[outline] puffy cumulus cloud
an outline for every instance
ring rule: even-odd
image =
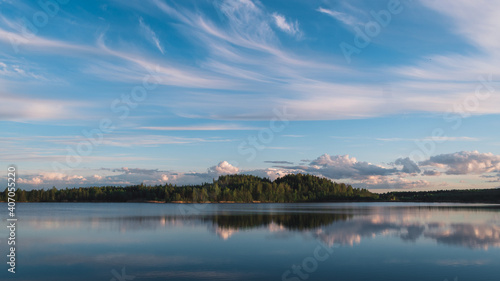
[[[442,173],[436,170],[425,170],[423,173],[424,176],[440,176],[441,174]]]
[[[19,187],[25,189],[31,189],[35,186],[42,186],[46,187],[59,186],[60,184],[73,185],[83,185],[87,183],[87,179],[80,175],[69,175],[61,173],[41,173],[36,175],[31,175],[21,176],[18,180]]]
[[[293,170],[274,168],[270,168],[266,169],[260,169],[248,171],[243,172],[243,174],[247,174],[256,176],[264,178],[268,178],[272,181],[276,180],[276,179],[284,176],[289,174],[298,173],[297,171]]]
[[[449,175],[479,174],[478,179],[485,178],[490,185],[500,181],[500,157],[490,153],[460,152],[434,156],[418,165],[408,158],[400,158],[388,166],[382,166],[359,160],[348,155],[332,155],[324,154],[315,159],[298,165],[285,161],[266,161],[267,163],[280,164],[270,168],[258,169],[242,169],[226,161],[222,161],[203,172],[184,172],[164,171],[157,169],[149,169],[125,167],[117,168],[108,168],[72,172],[78,174],[44,173],[24,176],[19,181],[24,189],[37,188],[49,188],[53,186],[60,188],[78,186],[113,185],[125,186],[143,183],[150,185],[162,185],[166,183],[181,185],[191,185],[211,182],[221,175],[236,174],[247,174],[275,180],[286,175],[299,173],[310,174],[334,180],[339,180],[359,188],[376,189],[432,189],[450,186],[447,182],[426,181],[427,177],[441,175],[442,171]],[[454,178],[453,182],[457,183],[460,178]]]
[[[112,174],[102,177],[97,183],[103,184],[103,183],[115,185],[131,185],[143,183],[149,185],[160,185],[165,184],[169,182],[173,182],[176,177],[176,174],[168,171],[164,171],[156,169],[148,169],[132,168],[124,167],[119,169],[110,169],[112,172]]]
[[[123,168],[116,169],[112,169],[113,172],[122,172],[126,174],[134,174],[149,175],[153,175],[159,173],[158,169],[145,169],[135,168],[121,167]],[[109,169],[102,169],[105,170],[111,170]]]
[[[20,183],[22,185],[24,184],[31,185],[39,185],[43,183],[43,181],[42,177],[36,176],[37,177],[19,178],[18,181],[18,187]],[[24,186],[20,186],[22,187]]]
[[[26,175],[18,179],[19,187],[27,190],[47,188],[54,186],[58,188],[73,187],[99,186],[102,185],[118,185],[123,186],[143,183],[152,185],[163,184],[169,181],[170,179],[168,172],[164,171],[145,169],[123,167],[118,169],[110,169],[104,168],[97,170],[78,171],[80,175],[75,174],[53,173],[43,173]]]
[[[360,180],[359,184],[355,185],[358,187],[374,189],[403,189],[424,188],[431,187],[431,183],[425,180],[419,179],[410,179],[401,177],[379,176],[370,176],[366,178],[361,180]]]
[[[164,171],[157,169],[145,169],[124,167],[119,169],[105,169],[113,172],[115,174],[105,177],[102,181],[118,184],[124,184],[129,185],[143,183],[152,185],[169,183],[174,184],[185,185],[198,184],[211,181],[221,175],[236,174],[239,172],[239,168],[232,165],[226,161],[221,161],[220,163],[207,169],[207,172],[193,172],[183,173],[168,171]]]
[[[480,177],[485,178],[489,178],[491,179],[486,181],[486,182],[497,183],[495,182],[500,182],[500,173],[495,174],[497,175],[483,175]],[[498,188],[500,188],[499,186]]]
[[[208,173],[211,174],[221,175],[230,174],[236,174],[239,172],[239,168],[232,165],[226,161],[223,161],[218,164],[218,165],[210,167],[208,170]]]
[[[325,177],[334,180],[342,179],[348,181],[355,186],[358,187],[373,189],[400,189],[423,188],[432,187],[428,181],[421,179],[408,179],[407,177],[413,177],[422,175],[422,171],[418,165],[409,158],[400,158],[390,165],[402,166],[402,169],[394,168],[389,168],[363,161],[359,161],[354,157],[347,155],[332,155],[324,154],[311,161],[307,165],[289,166],[282,165],[274,167],[280,169],[279,176],[292,173],[307,173]],[[263,173],[270,173],[270,169],[260,171],[259,176],[263,176]]]
[[[135,168],[123,167],[121,168],[112,169],[106,168],[102,168],[98,171],[106,173],[103,175],[94,175],[88,178],[88,185],[104,185],[102,184],[111,185],[129,185],[138,184],[142,183],[152,185],[164,184],[169,181],[168,172],[155,169],[149,169]]]
[[[274,166],[281,169],[281,176],[291,173],[308,173],[328,178],[334,180],[340,179],[349,181],[357,187],[376,189],[401,189],[422,188],[431,187],[430,182],[420,179],[408,179],[404,177],[418,175],[422,172],[418,165],[409,158],[399,158],[392,164],[402,166],[401,170],[397,168],[388,168],[363,161],[359,161],[354,157],[347,155],[332,155],[324,154],[312,161],[308,165],[290,166]],[[258,175],[262,177],[262,172],[269,173],[271,170],[264,170]]]
[[[170,183],[183,185],[184,184],[198,184],[207,182],[211,182],[216,179],[221,175],[236,174],[240,172],[240,169],[226,161],[222,161],[218,163],[218,164],[207,169],[207,172],[203,173],[198,172],[182,173],[173,173],[168,175],[169,179],[168,182]]]
[[[430,157],[430,159],[419,163],[420,165],[433,166],[445,169],[445,173],[449,175],[480,174],[500,171],[500,156],[489,153],[480,153],[477,151],[463,151],[459,152],[447,154],[442,154]]]
[[[411,174],[420,173],[421,171],[417,164],[408,157],[404,158],[400,158],[395,161],[395,164],[398,165],[402,165],[403,167],[401,171],[401,172]]]
[[[180,173],[155,169],[147,169],[126,167],[116,168],[103,168],[96,170],[88,170],[83,173],[87,176],[77,175],[71,175],[60,173],[44,173],[25,176],[19,179],[22,188],[29,190],[35,188],[37,189],[55,186],[59,188],[78,186],[84,187],[89,186],[111,185],[122,186],[133,185],[143,183],[149,185],[162,185],[167,183],[184,185],[185,184],[199,184],[205,182],[210,182],[220,175],[235,174],[239,172],[239,168],[232,165],[226,161],[223,161],[218,164],[207,169],[207,172],[201,173],[194,172],[188,173]]]
[[[359,161],[354,157],[349,157],[349,155],[339,155],[331,156],[327,154],[324,154],[311,162],[309,166],[306,170],[308,172],[318,173],[332,179],[342,179],[346,178],[359,179],[363,179],[372,176],[394,174],[398,170],[393,168],[391,169],[386,168],[366,162]]]

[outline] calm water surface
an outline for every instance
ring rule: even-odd
[[[1,227],[0,247],[2,256],[1,280],[137,280],[384,280],[489,281],[500,280],[500,208],[490,205],[375,203],[323,204],[194,204],[72,203],[26,203],[17,205],[18,226],[17,233],[17,271],[15,275],[7,272],[6,257],[7,227]],[[0,204],[0,208],[7,210],[6,204]]]

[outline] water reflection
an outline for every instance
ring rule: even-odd
[[[323,205],[305,204],[298,207],[286,205],[266,209],[260,206],[256,209],[251,209],[251,205],[233,206],[209,206],[203,213],[187,216],[181,215],[171,205],[167,211],[162,209],[165,214],[160,216],[150,215],[109,216],[105,213],[74,217],[70,216],[58,217],[32,216],[24,221],[32,230],[81,229],[124,232],[143,231],[153,231],[157,232],[188,228],[203,228],[224,240],[228,240],[240,233],[256,230],[266,232],[273,237],[283,239],[295,235],[316,239],[331,247],[335,245],[348,245],[353,246],[360,243],[365,239],[384,236],[397,238],[405,243],[418,243],[422,241],[431,241],[440,244],[487,250],[491,247],[500,248],[500,227],[498,223],[498,209],[484,206],[397,206],[393,207],[381,206],[367,206]]]
[[[452,224],[441,228],[433,229],[431,231],[424,233],[425,236],[437,240],[437,242],[452,245],[458,245],[471,248],[481,248],[486,250],[490,247],[500,247],[500,227],[496,225],[476,224]]]

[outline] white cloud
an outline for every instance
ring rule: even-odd
[[[277,13],[270,13],[260,2],[247,0],[243,1],[216,1],[216,8],[220,13],[220,22],[200,12],[195,12],[179,5],[174,8],[160,1],[153,2],[154,7],[177,22],[173,25],[189,37],[205,57],[197,61],[198,65],[179,65],[162,56],[160,60],[148,55],[140,54],[130,45],[99,37],[96,46],[53,40],[36,36],[28,40],[20,34],[0,29],[0,39],[6,46],[10,44],[9,38],[20,39],[28,52],[61,53],[68,56],[91,58],[93,62],[82,68],[102,79],[141,82],[148,70],[155,71],[160,85],[170,85],[193,89],[229,89],[237,91],[244,89],[249,93],[241,103],[242,96],[224,93],[200,93],[201,98],[180,96],[164,104],[180,115],[194,114],[215,119],[265,119],[273,107],[288,106],[298,120],[339,119],[363,118],[391,114],[418,112],[445,112],[453,108],[454,104],[470,98],[479,82],[455,83],[451,81],[472,81],[481,73],[500,74],[499,68],[500,58],[495,50],[497,45],[495,13],[477,4],[481,18],[462,13],[472,6],[465,1],[448,1],[438,2],[424,1],[424,5],[447,15],[457,29],[457,33],[467,37],[476,45],[485,50],[485,54],[463,56],[454,54],[430,55],[432,62],[426,60],[392,68],[357,70],[338,66],[335,56],[306,57],[286,51],[273,31],[275,24],[282,30],[294,33],[299,31],[297,23]],[[369,77],[368,81],[384,80],[376,75],[393,77],[392,94],[390,99],[381,95],[383,85],[376,83],[353,84],[342,79],[343,75],[355,75],[360,82]],[[480,101],[480,105],[473,113],[499,113],[500,96],[494,94],[486,101]],[[157,33],[140,17],[139,24],[144,34],[160,51],[164,50]],[[348,25],[357,25],[356,19],[349,14],[320,7],[317,11],[336,18]],[[468,24],[478,30],[478,36],[467,31]],[[7,68],[10,72],[21,75],[13,69]],[[22,66],[19,70],[29,74]],[[0,65],[0,72],[7,69]],[[361,13],[353,10],[354,15]],[[459,23],[463,19],[467,24]],[[490,28],[490,22],[495,28]]]
[[[259,169],[247,171],[246,171],[242,173],[252,175],[264,178],[268,178],[272,181],[276,180],[276,179],[284,176],[290,174],[297,173],[297,171],[287,169],[275,168],[269,168],[265,169]]]
[[[435,166],[446,170],[445,174],[454,175],[481,174],[500,171],[500,155],[495,155],[491,153],[480,153],[477,151],[462,151],[457,153],[444,154],[433,156],[428,160],[421,162],[420,165]]]
[[[389,142],[394,141],[413,141],[411,142],[420,141],[418,142],[427,141],[443,142],[448,141],[479,141],[480,139],[473,137],[448,137],[445,136],[441,137],[436,137],[416,138],[373,138],[373,139],[381,141],[385,141]]]
[[[164,48],[163,48],[157,35],[151,28],[151,27],[147,25],[144,21],[142,17],[139,18],[139,23],[140,27],[144,33],[144,36],[153,43],[162,54],[164,54]]]
[[[23,26],[19,24],[18,27],[19,28],[18,33],[7,31],[1,28],[0,29],[0,40],[7,44],[16,51],[19,51],[22,47],[24,51],[25,50],[34,51],[40,52],[38,51],[54,52],[61,52],[61,50],[71,51],[66,54],[73,52],[98,53],[96,48],[81,45],[73,44],[58,40],[47,39],[30,33],[29,35],[24,34],[22,30]]]
[[[178,66],[173,62],[161,63],[157,60],[144,58],[140,55],[125,51],[114,49],[106,45],[104,32],[97,40],[97,44],[101,52],[125,60],[121,66],[123,80],[130,82],[130,77],[135,75],[135,81],[142,83],[145,77],[150,77],[150,83],[155,83],[161,85],[171,85],[190,88],[202,88],[225,89],[235,85],[225,78],[218,77],[201,69],[192,67],[182,66]],[[96,75],[113,75],[116,70],[115,66],[110,69],[94,69]],[[143,68],[142,75],[138,75],[134,70],[130,70],[130,62],[135,66],[140,66]],[[123,74],[130,74],[124,76]]]
[[[404,158],[400,158],[395,161],[395,164],[398,165],[402,165],[403,167],[401,171],[402,172],[411,174],[420,173],[421,171],[417,164],[408,157]]]
[[[296,35],[300,37],[301,32],[300,31],[298,21],[292,22],[288,22],[284,16],[277,13],[273,13],[272,16],[274,20],[275,25],[283,31],[291,35]]]
[[[2,101],[0,104],[0,120],[21,121],[29,121],[27,120],[35,121],[57,119],[63,119],[74,118],[76,111],[77,113],[81,107],[88,107],[90,103],[86,102],[74,102],[62,100],[50,99],[43,99],[25,96],[26,95],[11,95],[4,92],[0,92],[0,98]]]
[[[480,249],[487,250],[491,247],[500,247],[500,227],[495,224],[474,224],[456,223],[447,228],[434,229],[425,233],[426,238],[436,239],[438,242],[450,245],[459,245],[475,249]]]
[[[426,0],[419,1],[424,5],[445,15],[452,20],[455,28],[453,32],[466,38],[474,45],[484,50],[496,52],[500,47],[500,39],[497,35],[500,28],[500,21],[497,19],[500,12],[500,6],[492,3],[491,1],[485,0],[470,1],[466,0],[442,0],[440,1]]]
[[[426,96],[425,92],[439,93],[439,96],[432,98],[437,107],[431,111],[450,111],[462,105],[467,100],[478,100],[478,107],[467,113],[478,114],[499,113],[500,98],[493,94],[499,83],[495,80],[500,74],[500,56],[498,50],[500,46],[500,38],[496,35],[500,25],[497,15],[500,11],[500,6],[492,4],[488,1],[446,0],[440,1],[424,0],[419,2],[426,7],[441,14],[441,19],[449,29],[449,31],[469,43],[474,48],[466,53],[453,52],[430,54],[410,65],[400,66],[389,69],[389,73],[405,79],[413,80],[418,82],[405,81],[407,90],[411,92],[417,90],[422,93],[422,97]],[[490,97],[479,99],[475,97],[478,87],[483,87],[480,93],[491,93]],[[491,80],[491,76],[496,77],[491,81],[485,83],[478,80]],[[421,103],[418,97],[413,97],[413,102]],[[453,84],[449,81],[461,81]],[[448,108],[444,107],[448,102]]]
[[[32,70],[33,66],[20,60],[11,59],[9,60],[0,61],[0,76],[8,77],[10,79],[14,78],[15,79],[22,79],[24,78],[28,80],[46,80],[42,74],[39,74],[40,70],[34,71]]]
[[[121,147],[154,147],[169,144],[188,144],[210,142],[229,142],[233,140],[215,137],[211,138],[195,138],[160,135],[145,135],[147,134],[139,135],[126,135],[109,133],[98,145]],[[82,142],[82,138],[77,136],[65,136],[51,137],[39,136],[40,140],[48,143],[63,144],[75,146]],[[9,138],[4,138],[5,140],[9,140]],[[18,137],[17,140],[21,140]]]
[[[173,126],[151,127],[140,127],[139,129],[155,130],[162,131],[215,131],[238,130],[257,130],[261,128],[254,127],[250,127],[239,125],[233,124],[229,124],[231,125],[210,125],[188,126]]]
[[[356,187],[359,187],[373,189],[388,189],[386,190],[393,189],[417,189],[428,188],[432,187],[431,182],[421,179],[410,179],[402,177],[393,177],[378,175],[370,176],[360,180],[359,184],[355,184]]]
[[[229,21],[229,25],[233,32],[232,31],[233,38],[229,40],[240,44],[246,42],[249,47],[254,47],[262,49],[269,49],[265,46],[271,41],[275,41],[275,36],[270,26],[262,7],[259,3],[248,0],[236,1],[238,0],[225,0],[220,3],[218,7],[222,13]],[[208,31],[210,29],[208,26],[204,28]],[[226,34],[225,38],[229,39]]]
[[[440,176],[441,174],[442,173],[436,170],[425,170],[423,173],[424,176]]]
[[[395,189],[412,189],[429,190],[451,186],[448,182],[437,182],[432,176],[438,176],[442,173],[437,170],[430,170],[428,166],[423,171],[413,162],[406,158],[399,158],[394,164],[404,167],[400,169],[386,167],[358,160],[347,155],[336,155],[332,156],[325,154],[305,165],[285,165],[264,169],[242,169],[226,161],[222,161],[203,172],[179,172],[162,170],[124,167],[115,169],[103,168],[99,170],[82,170],[78,173],[42,173],[22,176],[20,180],[23,188],[62,187],[104,185],[119,185],[123,186],[143,183],[153,185],[169,183],[178,185],[199,184],[217,179],[220,175],[237,174],[249,174],[273,180],[288,174],[307,173],[351,184],[355,187],[361,188],[390,190]],[[466,152],[458,152],[453,154],[434,156],[420,165],[435,166],[446,171],[447,179],[458,182],[461,178],[452,175],[474,175],[479,182],[483,178],[496,178],[500,174],[500,157],[490,153]],[[494,184],[499,181],[495,179],[487,182]],[[487,174],[492,172],[499,173],[496,175]],[[466,178],[471,181],[475,178]]]
[[[168,182],[169,181],[169,177],[167,175],[163,174],[161,176],[161,180],[165,182]]]
[[[218,164],[218,165],[210,167],[208,170],[209,174],[221,175],[232,174],[236,174],[239,172],[239,168],[232,165],[226,161],[223,161]]]
[[[46,173],[42,173],[38,175],[32,176],[23,176],[19,177],[18,181],[21,186],[26,185],[30,185],[37,186],[44,185],[45,187],[58,186],[62,184],[67,185],[82,185],[86,184],[87,179],[80,175],[69,175],[61,173],[48,172]]]
[[[324,154],[311,162],[305,171],[318,173],[329,178],[334,179],[352,178],[353,179],[363,179],[370,176],[379,175],[389,175],[398,171],[393,168],[386,168],[366,162],[357,161],[357,159],[348,155],[339,155],[331,156],[327,154]]]
[[[346,25],[351,27],[352,26],[360,25],[360,22],[354,17],[348,14],[343,13],[341,12],[323,8],[319,7],[317,10],[318,12],[326,14],[341,22]]]

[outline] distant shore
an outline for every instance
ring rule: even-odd
[[[181,204],[204,203],[208,204],[213,203],[231,204],[238,203],[282,203],[343,202],[416,202],[439,203],[479,203],[500,204],[500,188],[490,189],[448,190],[426,191],[396,191],[379,194],[373,193],[366,189],[353,187],[347,184],[334,182],[328,179],[306,174],[290,174],[272,181],[268,179],[249,175],[228,175],[222,176],[210,183],[195,185],[178,186],[170,184],[149,186],[143,184],[130,186],[102,186],[59,189],[55,188],[26,191],[21,189],[16,190],[13,196],[7,189],[0,193],[0,202],[6,202],[8,198],[17,202],[118,202],[141,203],[168,203]]]
[[[203,202],[183,201],[171,201],[169,202],[153,200],[132,200],[128,201],[122,201],[118,202],[114,201],[49,201],[51,202],[43,201],[39,202],[19,201],[15,203],[85,203],[135,203],[158,204],[297,204],[320,203],[431,203],[472,204],[485,204],[500,205],[500,201],[497,200],[493,201],[393,201],[380,200],[372,201],[363,201],[359,200],[355,201],[319,201],[297,202],[262,202],[258,201],[248,202],[223,201],[219,202],[215,202],[207,201]],[[7,201],[0,201],[0,203],[7,203]]]

